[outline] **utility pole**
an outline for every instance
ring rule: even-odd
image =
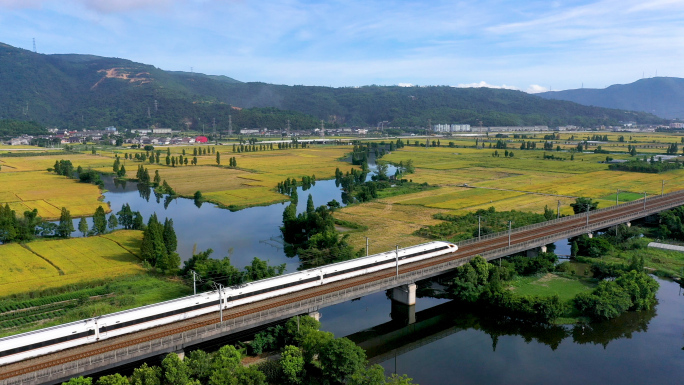
[[[366,256],[370,255],[369,254],[369,239],[368,237],[364,237],[366,238]]]
[[[512,225],[512,221],[508,221],[509,222],[509,226],[508,243],[509,248],[511,245],[511,239]]]
[[[426,148],[428,148],[430,143],[429,140],[429,131],[431,128],[431,119],[428,119],[428,126],[426,130]]]
[[[661,195],[662,197],[664,194],[664,186],[665,182],[666,181],[662,180]]]
[[[478,121],[479,125],[479,135],[480,139],[482,139],[482,126],[483,124],[481,120]],[[484,148],[484,144],[480,141],[482,144],[482,148]]]
[[[219,292],[219,295],[220,319],[221,324],[223,321],[223,315],[222,311],[223,307],[223,299],[222,297],[223,285],[222,285],[218,283],[217,284]]]
[[[155,110],[155,114],[158,110],[158,101],[156,100],[154,100]]]
[[[560,218],[560,208],[561,204],[560,200],[558,200],[557,211],[557,218]]]
[[[325,137],[324,120],[321,120],[320,137],[323,138]]]
[[[35,38],[33,38],[33,52],[36,53],[37,53]]]
[[[229,115],[229,122],[228,135],[231,136],[232,136],[233,132],[232,123],[232,115]]]
[[[193,269],[191,272],[193,276],[193,292],[195,296],[196,294],[196,274]]]
[[[481,216],[478,216],[478,240],[480,240],[481,236]]]
[[[616,206],[619,205],[619,189],[617,189],[616,192]]]
[[[288,118],[287,123],[286,135],[289,139],[290,135],[290,132],[291,128],[290,124],[290,120]]]
[[[217,144],[218,146],[218,137],[216,135],[216,127],[215,118],[213,118],[213,122],[212,124],[213,130],[213,134],[216,146]]]
[[[396,276],[398,280],[399,270],[399,263],[398,265],[399,260],[398,251],[399,247],[400,246],[396,245],[396,252],[395,250],[396,258]]]
[[[587,227],[589,224],[589,219],[590,205],[591,204],[587,203],[587,208],[586,223]]]
[[[647,195],[645,191],[644,193],[644,197],[643,208],[644,212],[646,209],[646,199]]]

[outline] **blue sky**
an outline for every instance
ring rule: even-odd
[[[684,0],[526,1],[487,0],[481,1],[359,1],[261,0],[0,0],[0,42],[31,50],[34,36],[39,53],[75,53],[126,58],[165,69],[225,75],[242,81],[329,86],[392,85],[396,84],[509,87],[531,92],[549,89],[602,88],[612,84],[632,82],[642,77],[663,76],[684,77]]]

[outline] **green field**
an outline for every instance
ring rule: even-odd
[[[547,296],[558,295],[563,302],[568,302],[574,298],[577,294],[588,291],[594,288],[596,284],[588,280],[572,279],[561,277],[551,273],[547,273],[541,276],[520,277],[511,283],[510,289],[519,295],[542,296]]]

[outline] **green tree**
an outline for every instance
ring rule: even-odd
[[[85,218],[83,217],[79,220],[78,229],[83,235],[83,236],[87,236],[89,230],[87,222]]]
[[[98,379],[96,383],[96,385],[130,385],[128,379],[117,372],[116,374],[103,376]]]
[[[211,355],[201,350],[194,350],[187,355],[185,361],[189,369],[191,377],[196,379],[205,384],[208,380],[211,373]]]
[[[119,224],[117,218],[115,214],[111,214],[109,217],[108,221],[108,225],[109,229],[113,231],[114,230],[118,227]]]
[[[63,385],[92,385],[92,378],[90,377],[85,377],[82,376],[78,377],[72,378],[68,381],[61,384]]]
[[[92,231],[96,234],[103,234],[106,232],[107,226],[106,214],[102,206],[98,206],[93,216],[93,227]]]
[[[209,378],[209,385],[237,385],[238,383],[235,378],[235,375],[238,369],[242,367],[241,363],[242,357],[241,353],[232,345],[222,346],[213,358],[211,365],[211,374]]]
[[[297,346],[288,345],[282,350],[280,363],[286,382],[292,384],[301,384],[303,379],[304,359],[301,351]]]
[[[161,368],[155,366],[149,367],[147,363],[143,363],[139,368],[135,368],[132,374],[129,379],[130,385],[161,385],[160,377],[161,375]]]
[[[72,218],[70,212],[63,206],[61,210],[60,220],[57,229],[57,236],[64,238],[70,238],[72,232],[75,231]]]
[[[309,194],[307,200],[307,206],[306,210],[307,214],[312,214],[315,212],[315,208],[312,196],[313,195]]]
[[[277,266],[269,266],[267,261],[261,260],[256,256],[252,261],[251,265],[245,267],[246,272],[245,277],[247,281],[257,281],[263,279],[274,277],[282,274],[286,268],[286,264],[282,264]]]
[[[146,229],[144,231],[141,246],[141,258],[149,263],[153,266],[157,266],[159,263],[161,268],[166,267],[168,256],[163,236],[163,226],[158,222],[156,214],[153,214],[149,219]]]
[[[189,375],[190,371],[188,367],[179,357],[176,353],[169,353],[164,359],[161,365],[162,371],[161,375],[162,385],[186,385],[190,380]]]
[[[575,198],[575,202],[570,204],[572,208],[574,213],[577,214],[584,213],[588,211],[592,211],[597,209],[599,202],[595,202],[590,198],[583,197]]]
[[[571,245],[571,256],[576,257],[579,251],[579,247],[577,243],[577,241],[573,241]]]
[[[347,378],[366,367],[366,356],[363,349],[347,338],[339,338],[333,339],[326,343],[322,348],[319,355],[319,361],[322,372],[325,378],[336,384],[344,384]]]
[[[175,231],[173,225],[173,219],[166,218],[164,223],[163,232],[163,238],[166,249],[168,253],[176,252],[177,248],[177,239]]]
[[[155,174],[154,179],[153,181],[156,186],[159,186],[161,182],[161,176],[160,178],[159,170],[155,170]]]
[[[216,152],[216,161],[217,165],[220,165],[221,163],[220,157],[220,153],[218,152]]]
[[[384,370],[382,366],[376,364],[366,368],[364,368],[352,374],[347,382],[347,385],[382,385],[386,384]]]
[[[394,373],[389,377],[387,378],[386,383],[386,384],[391,385],[415,385],[412,381],[413,379],[408,377],[407,375],[398,375]]]

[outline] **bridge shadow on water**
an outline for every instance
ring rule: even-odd
[[[393,304],[393,320],[346,336],[365,350],[370,363],[380,363],[466,330],[482,331],[490,337],[492,342],[492,351],[496,350],[498,339],[503,336],[520,336],[526,342],[533,341],[548,346],[554,351],[565,339],[577,344],[588,344],[601,345],[605,348],[612,340],[631,338],[634,333],[645,332],[651,319],[656,315],[655,309],[641,312],[629,312],[613,320],[598,323],[569,325],[553,325],[527,322],[483,311],[452,301],[415,313],[415,323],[410,323],[410,309],[397,309]]]

